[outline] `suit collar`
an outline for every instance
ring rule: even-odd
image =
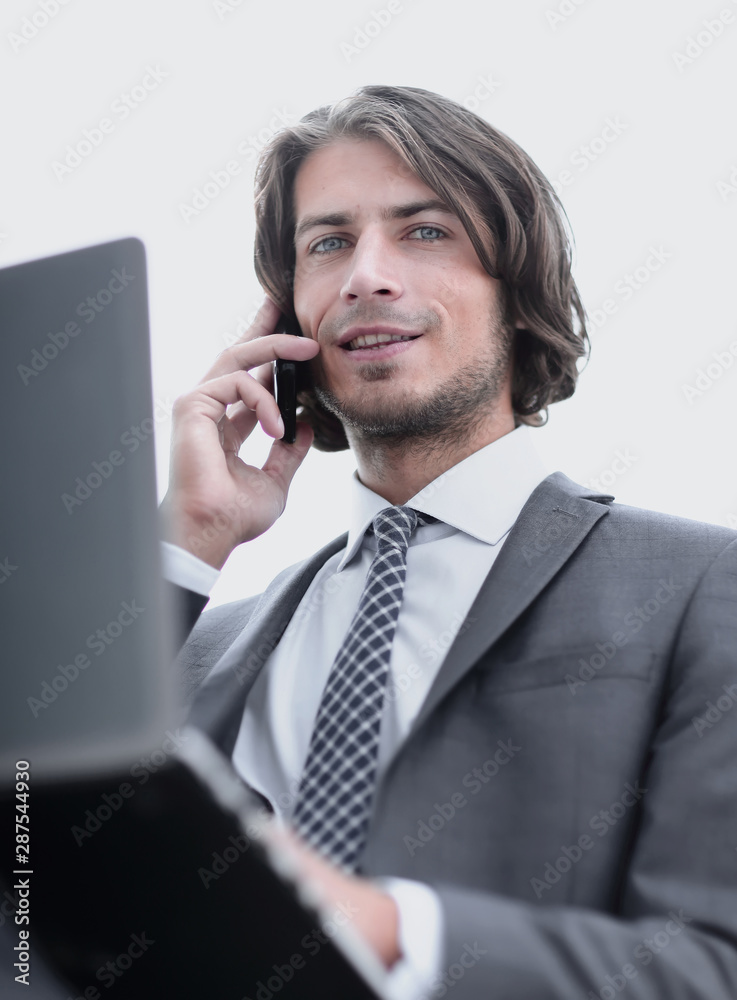
[[[417,543],[457,531],[462,531],[490,545],[498,545],[514,525],[525,502],[547,474],[547,470],[535,447],[530,428],[522,425],[473,453],[447,470],[405,503],[440,520],[441,524],[418,529]],[[354,472],[352,484],[350,528],[346,550],[337,568],[339,573],[356,554],[364,542],[365,531],[377,513],[390,505],[386,499],[365,486]]]

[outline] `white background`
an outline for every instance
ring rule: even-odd
[[[252,267],[252,179],[255,160],[236,154],[241,141],[262,142],[279,116],[292,120],[367,83],[421,86],[467,103],[524,147],[552,180],[570,171],[562,196],[576,239],[576,279],[590,314],[611,298],[617,311],[592,328],[593,354],[573,400],[552,407],[550,424],[533,435],[546,462],[581,482],[600,480],[620,501],[737,527],[734,402],[737,380],[735,298],[737,195],[737,72],[737,0],[638,0],[491,3],[486,0],[402,0],[400,9],[375,37],[357,36],[364,48],[347,48],[385,2],[214,0],[46,0],[46,24],[40,2],[3,2],[0,18],[1,67],[0,266],[132,234],[144,239],[149,259],[154,395],[163,408],[198,380],[262,300]],[[278,571],[344,531],[352,455],[311,453],[294,481],[287,510],[271,531],[233,554],[213,594],[213,604],[259,592]],[[237,157],[243,170],[198,216],[185,220],[181,210],[216,171]],[[72,171],[52,167],[106,116],[115,129]],[[162,80],[122,121],[112,103],[141,84],[152,66]],[[669,256],[626,300],[619,283],[647,261],[653,246]],[[160,494],[166,487],[169,422],[157,422]],[[242,455],[260,464],[270,442],[257,430]],[[597,142],[610,118],[622,132],[609,143]],[[629,468],[617,475],[612,471],[618,452],[628,455]],[[711,364],[699,394],[684,391]],[[583,169],[583,145],[599,155]]]

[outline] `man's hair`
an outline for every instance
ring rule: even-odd
[[[294,319],[293,288],[295,261],[294,181],[298,170],[309,154],[342,139],[381,140],[392,149],[417,177],[436,193],[460,219],[486,272],[502,282],[507,324],[522,327],[514,330],[512,403],[516,422],[540,426],[547,418],[547,405],[573,395],[578,372],[577,360],[588,352],[584,311],[571,272],[571,249],[566,229],[564,210],[548,181],[522,148],[480,117],[448,98],[415,87],[365,86],[340,102],[314,110],[294,125],[279,131],[263,150],[256,171],[256,214],[255,269],[261,285],[289,318]],[[299,392],[298,399],[303,408],[300,418],[309,422],[315,431],[314,447],[328,452],[349,447],[341,422],[323,407],[311,389]]]

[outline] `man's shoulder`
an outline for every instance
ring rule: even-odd
[[[722,525],[693,519],[660,511],[615,502],[609,504],[609,516],[602,519],[601,529],[602,537],[616,537],[633,550],[638,549],[643,556],[709,559],[715,559],[725,550],[737,544],[737,531]]]
[[[620,503],[610,494],[602,493],[577,484],[562,473],[556,472],[543,481],[540,488],[567,496],[599,503],[606,508],[607,515],[597,521],[595,534],[602,538],[615,536],[642,546],[643,551],[666,546],[671,554],[693,552],[717,554],[737,540],[737,530],[718,524],[697,520],[652,509]]]
[[[737,530],[715,523],[698,520],[653,509],[624,504],[615,500],[607,506],[617,523],[623,525],[640,525],[647,528],[656,527],[659,531],[687,539],[692,538],[696,539],[713,538],[717,543],[722,542],[726,544],[737,539]]]

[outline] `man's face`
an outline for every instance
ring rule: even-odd
[[[303,333],[321,343],[321,352],[311,364],[317,396],[354,434],[400,439],[450,434],[488,417],[502,402],[509,409],[509,335],[501,316],[500,283],[484,270],[461,222],[385,143],[378,141],[341,140],[308,156],[295,179],[296,251],[294,306]],[[375,335],[412,338],[371,347]]]

